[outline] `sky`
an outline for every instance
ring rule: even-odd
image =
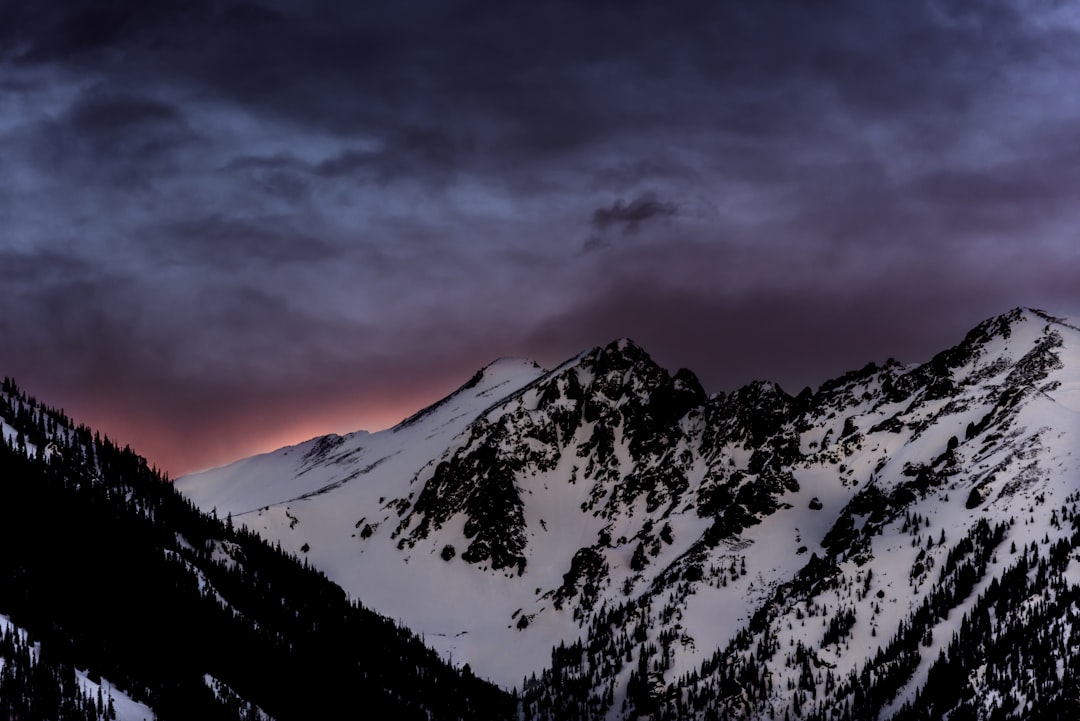
[[[754,379],[774,380],[791,393],[872,361],[923,362],[984,319],[1022,305],[1080,318],[1080,5],[1039,0],[670,2],[407,0],[382,1],[73,0],[39,3],[0,0],[0,371],[43,400],[139,451],[174,476],[324,433],[386,427],[452,390],[497,356],[525,356],[549,367],[586,348],[631,336],[666,368],[692,368],[709,392],[730,391]]]

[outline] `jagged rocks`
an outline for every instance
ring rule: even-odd
[[[566,601],[580,593],[580,607],[591,611],[600,589],[599,584],[608,571],[608,565],[602,554],[592,547],[578,549],[571,561],[570,568],[563,577],[563,582],[554,595],[555,608],[562,608]]]
[[[872,364],[793,397],[767,381],[707,397],[689,371],[669,375],[629,340],[594,349],[500,393],[492,390],[490,372],[477,379],[474,391],[489,394],[465,411],[449,412],[470,390],[396,431],[402,449],[445,432],[445,441],[396,480],[384,474],[399,460],[389,460],[369,473],[390,500],[350,508],[349,526],[360,516],[374,530],[355,557],[356,568],[387,569],[386,546],[401,556],[408,588],[422,588],[426,574],[448,584],[476,614],[469,664],[487,674],[504,673],[508,662],[524,667],[509,684],[540,671],[536,648],[560,642],[547,670],[523,693],[523,708],[532,718],[628,719],[651,711],[654,718],[704,719],[712,708],[720,716],[829,718],[838,698],[878,719],[902,712],[936,652],[944,646],[983,587],[1013,560],[1002,548],[948,561],[980,519],[1016,515],[1006,534],[1019,546],[1049,547],[1074,533],[1063,526],[1062,478],[1077,478],[1074,404],[1077,372],[1069,370],[1080,331],[1031,311],[1022,311],[982,324],[955,347],[918,366]],[[307,535],[318,526],[301,513],[333,496],[362,499],[360,483],[351,483],[292,507]],[[329,543],[311,543],[311,562],[326,556]],[[273,530],[289,543],[289,527],[282,523]],[[335,569],[351,563],[333,557]]]

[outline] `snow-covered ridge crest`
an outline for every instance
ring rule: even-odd
[[[206,508],[214,506],[313,562],[365,603],[401,619],[449,657],[509,687],[544,672],[525,696],[529,713],[556,718],[561,707],[612,719],[645,712],[692,719],[719,705],[750,718],[799,712],[829,696],[887,719],[936,677],[929,670],[994,579],[1004,578],[1021,555],[1035,564],[1057,543],[1072,543],[1080,462],[1080,332],[1076,324],[1032,309],[1017,309],[977,325],[960,343],[915,366],[873,363],[793,397],[768,381],[708,397],[690,370],[670,375],[633,342],[620,341],[584,352],[551,371],[522,373],[482,396],[468,387],[396,428],[300,461],[275,454],[176,482]],[[903,675],[882,673],[876,647],[907,653]],[[866,673],[877,696],[853,698],[848,675]],[[906,644],[915,625],[936,640],[909,654]],[[918,611],[948,598],[945,621]],[[1066,561],[1061,573],[1075,586],[1080,564]],[[954,590],[974,572],[979,578],[962,599]],[[1017,556],[1000,552],[1015,542]]]
[[[342,436],[331,434],[178,479],[179,487],[203,508],[217,508],[222,515],[243,516],[264,507],[302,500],[320,495],[359,478],[397,477],[401,473],[415,474],[414,462],[422,465],[430,460],[432,455],[443,451],[447,443],[495,400],[544,374],[542,369],[530,360],[518,358],[500,358],[480,370],[457,390],[385,431],[374,433],[359,431]]]

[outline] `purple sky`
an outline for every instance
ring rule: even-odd
[[[924,361],[983,319],[1022,304],[1080,317],[1080,13],[1071,3],[1024,2],[598,2],[334,1],[89,0],[0,3],[0,369],[34,394],[139,450],[174,475],[321,433],[386,426],[445,393],[497,355],[525,355],[549,366],[587,347],[630,335],[670,369],[689,366],[712,393],[765,377],[793,392],[874,360]]]

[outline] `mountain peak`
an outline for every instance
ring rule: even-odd
[[[991,337],[998,337],[1009,338],[1014,329],[1028,322],[1032,322],[1040,327],[1047,324],[1057,325],[1075,329],[1075,326],[1069,324],[1065,318],[1054,316],[1043,310],[1024,306],[1018,306],[1004,313],[987,319],[970,331],[965,341],[969,339],[987,339]]]
[[[601,348],[596,349],[601,353],[605,355],[617,355],[635,358],[642,357],[648,358],[649,355],[642,346],[629,337],[623,337],[612,341]]]
[[[523,373],[546,372],[541,366],[530,358],[510,356],[502,356],[492,361],[485,366],[476,374],[485,379],[490,380]]]
[[[612,341],[604,346],[598,346],[583,356],[581,360],[591,360],[597,367],[627,369],[639,363],[645,363],[651,366],[656,366],[655,362],[644,348],[629,337],[624,337]]]
[[[1067,524],[1064,509],[1075,505],[1077,382],[1074,327],[1036,309],[1018,308],[983,322],[956,345],[921,365],[869,364],[794,397],[769,380],[708,398],[690,370],[669,374],[629,337],[574,356],[545,375],[523,359],[498,359],[416,424],[374,437],[351,456],[339,452],[293,484],[283,463],[280,486],[293,494],[269,505],[260,499],[231,509],[255,508],[264,534],[323,568],[372,607],[396,614],[444,652],[507,686],[528,677],[521,699],[533,718],[585,717],[702,719],[705,707],[753,720],[795,714],[822,719],[830,709],[861,704],[852,718],[906,718],[899,707],[935,689],[927,678],[953,678],[934,666],[943,650],[965,677],[986,662],[948,649],[955,635],[979,649],[980,637],[960,624],[990,604],[1014,621],[1035,628],[988,593],[1022,558],[1034,564],[1034,548],[1067,566],[1075,527]],[[1014,581],[1027,599],[1043,584],[1020,568]],[[985,687],[1008,675],[1000,663],[974,679]],[[229,510],[221,494],[202,497],[203,506]],[[679,706],[689,696],[709,700],[695,710]],[[268,472],[253,465],[251,475],[265,488]],[[594,678],[592,686],[569,686],[566,678]],[[810,713],[807,691],[825,705]],[[871,694],[852,691],[863,680]],[[589,638],[588,654],[574,639]]]
[[[621,352],[625,352],[632,349],[642,350],[641,346],[635,342],[632,338],[624,336],[611,342],[608,346],[609,348],[613,348]]]
[[[507,393],[516,390],[542,376],[546,371],[532,360],[518,357],[499,357],[479,370],[460,387],[440,400],[401,421],[394,430],[410,426],[456,400],[463,400],[466,395],[478,397],[492,397],[496,400],[501,394],[498,389]]]
[[[754,380],[741,387],[732,393],[733,397],[758,400],[765,399],[790,399],[791,396],[778,384],[772,381],[764,380]]]

